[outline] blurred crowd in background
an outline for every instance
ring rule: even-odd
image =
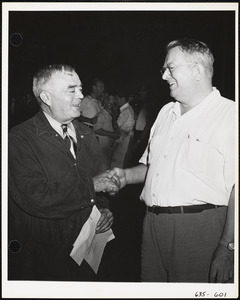
[[[138,161],[147,145],[148,138],[151,127],[160,109],[163,104],[159,100],[150,82],[144,82],[139,88],[138,92],[126,92],[109,87],[100,78],[95,78],[88,85],[81,104],[81,114],[79,121],[84,122],[87,126],[92,128],[97,136],[100,144],[103,166],[103,171],[116,166],[121,167],[127,167],[135,165]],[[39,106],[32,92],[29,92],[10,97],[9,106],[9,123],[8,121],[9,130],[14,126],[21,123],[30,118],[39,110]]]

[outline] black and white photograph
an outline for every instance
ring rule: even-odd
[[[194,2],[190,3],[172,2],[110,2],[2,2],[2,263],[2,298],[238,298],[238,197],[239,184],[238,179],[238,105],[239,100],[238,79],[238,2]]]

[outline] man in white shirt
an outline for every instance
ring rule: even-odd
[[[167,81],[170,87],[170,94],[177,101],[169,103],[162,108],[151,130],[148,146],[139,162],[138,166],[126,170],[115,168],[109,174],[109,178],[116,176],[120,179],[122,188],[127,184],[145,182],[141,197],[147,207],[143,228],[141,281],[178,282],[233,282],[234,235],[235,149],[234,145],[235,111],[235,103],[221,96],[218,90],[212,86],[213,66],[214,58],[206,44],[196,40],[183,39],[170,42],[167,47],[167,54],[162,71],[162,78]]]
[[[82,101],[80,108],[81,114],[78,118],[78,120],[86,124],[87,126],[92,128],[95,123],[97,122],[97,118],[96,115],[100,112],[102,108],[101,103],[99,100],[99,98],[102,94],[104,91],[104,85],[103,81],[97,78],[93,79],[92,88],[90,95],[85,96]]]

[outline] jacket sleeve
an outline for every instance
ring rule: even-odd
[[[77,172],[74,166],[69,166],[68,161],[57,159],[53,154],[49,153],[50,164],[48,165],[39,159],[31,145],[27,139],[12,134],[9,138],[8,164],[9,162],[9,189],[10,197],[20,209],[30,215],[35,216],[40,218],[57,219],[65,218],[76,213],[85,207],[93,205],[97,200],[94,190],[92,176],[85,172],[79,168],[82,173]],[[54,176],[52,172],[52,166],[54,166],[57,164],[62,173],[59,175],[56,170]]]
[[[97,196],[96,202],[96,206],[99,208],[106,208],[110,209],[110,207],[109,202],[110,202],[104,193],[98,193]]]

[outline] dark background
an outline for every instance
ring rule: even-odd
[[[10,12],[9,34],[20,33],[23,39],[20,46],[13,46],[9,43],[9,91],[11,96],[31,91],[32,76],[38,68],[46,64],[61,63],[69,64],[75,67],[85,88],[93,77],[100,77],[105,81],[106,87],[115,87],[130,93],[136,93],[141,85],[146,79],[152,81],[158,93],[159,101],[165,97],[169,98],[167,85],[162,81],[159,70],[163,64],[165,56],[165,47],[167,43],[174,39],[186,37],[198,39],[208,44],[215,57],[215,68],[214,85],[218,87],[224,96],[234,99],[235,41],[235,31],[234,12],[208,11],[163,11],[116,11],[102,12],[98,11],[84,12],[48,12],[33,11],[29,12]]]
[[[15,97],[17,110],[14,115],[10,117],[10,124],[14,125],[26,119],[32,115],[36,107],[27,110],[23,101],[26,94],[31,95],[32,77],[38,68],[46,64],[63,63],[69,64],[76,68],[84,87],[84,92],[87,93],[87,87],[93,77],[99,77],[104,80],[106,89],[115,88],[123,92],[136,94],[143,83],[147,80],[153,84],[151,86],[160,107],[170,100],[168,85],[161,79],[160,73],[165,57],[165,45],[172,40],[185,37],[198,39],[208,44],[215,57],[213,85],[219,89],[222,95],[233,100],[235,96],[235,31],[234,12],[216,11],[123,11],[117,11],[101,12],[97,11],[85,12],[17,12],[11,11],[9,17],[9,38],[15,33],[19,33],[23,39],[19,46],[14,45],[9,41],[9,101]],[[113,228],[116,239],[107,244],[99,272],[99,280],[106,281],[140,281],[140,257],[141,229],[144,212],[144,205],[138,200],[142,185],[125,187],[111,202],[112,209],[115,219]]]

